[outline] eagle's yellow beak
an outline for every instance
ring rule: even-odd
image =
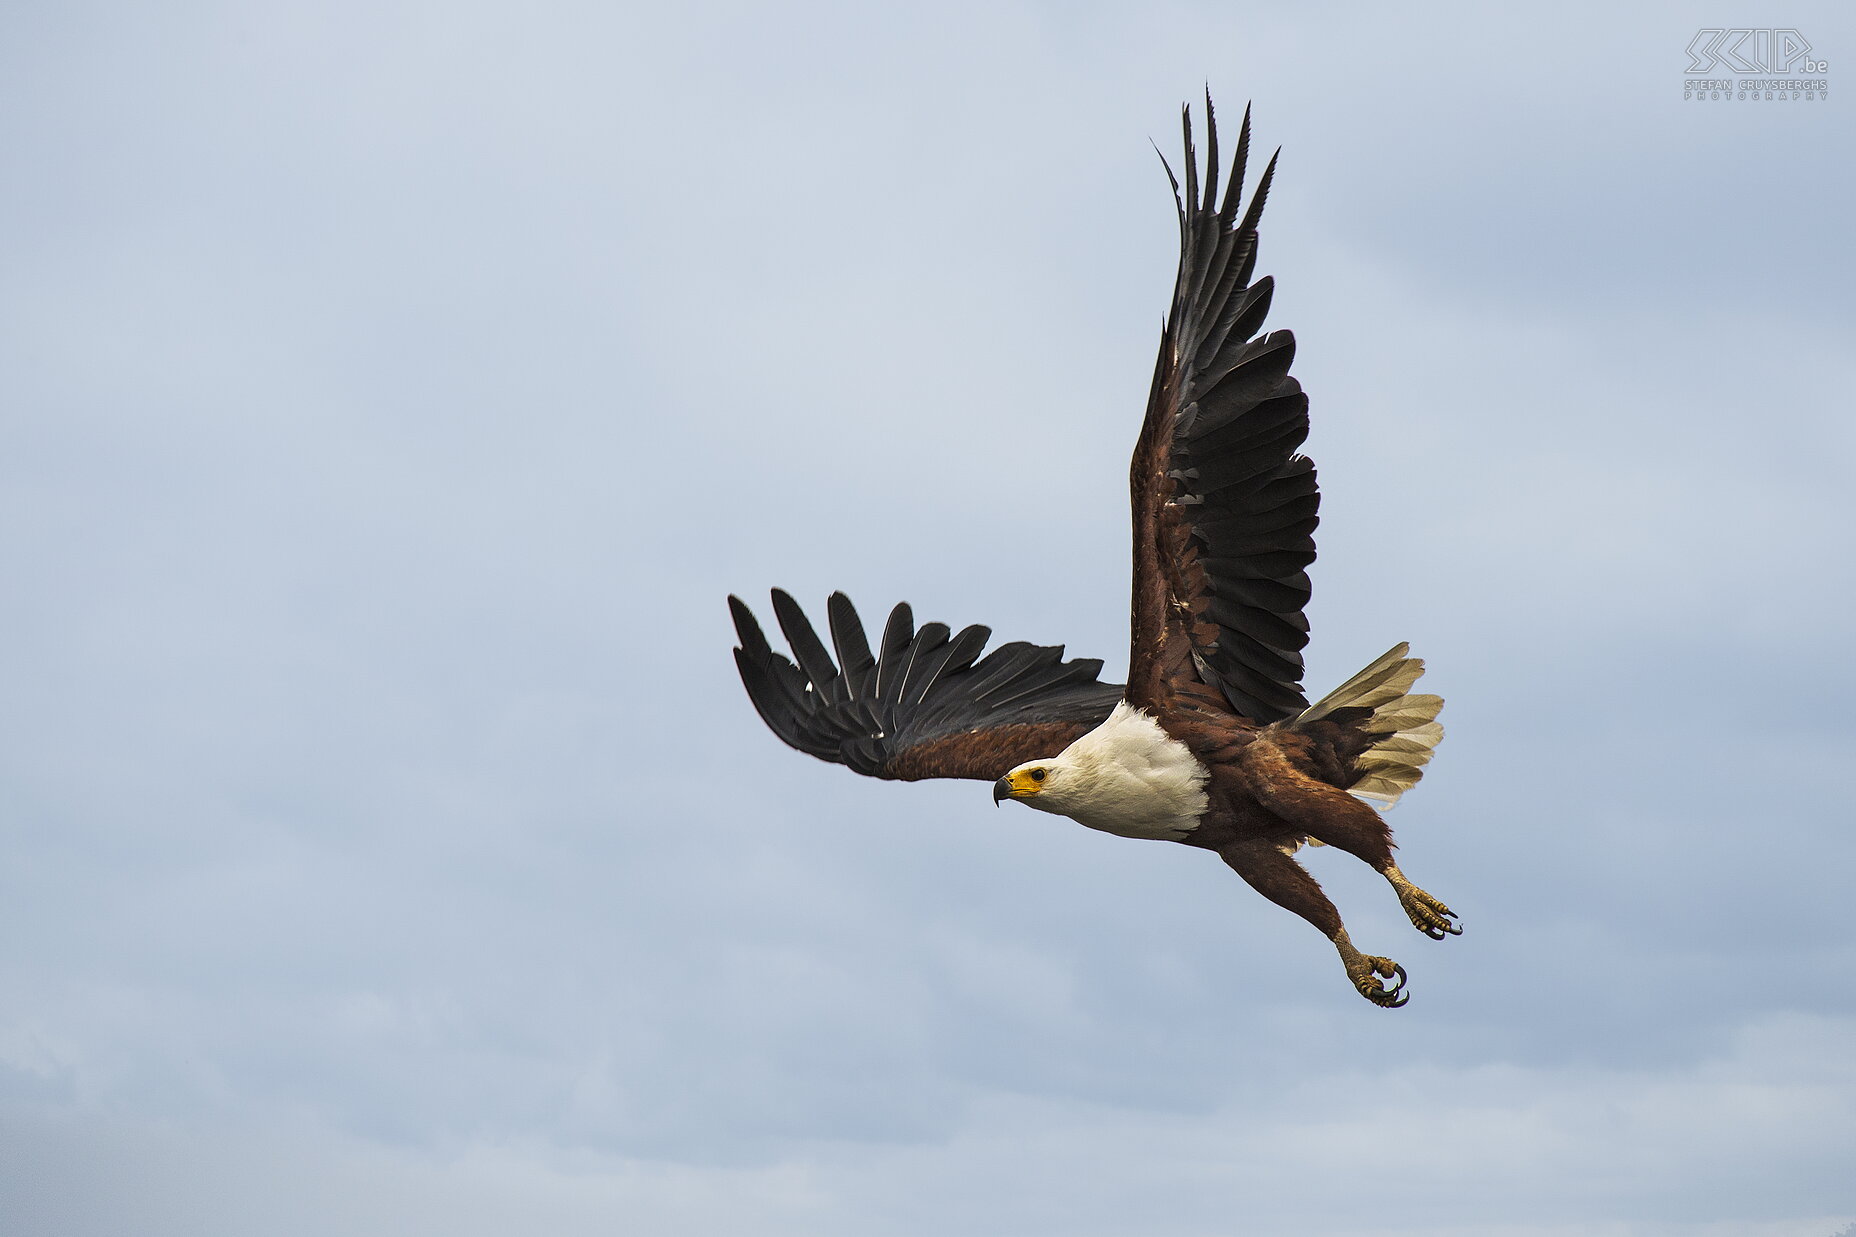
[[[1023,799],[1039,793],[1043,779],[1044,769],[1033,769],[1017,770],[1004,776],[994,783],[993,794],[995,804],[1008,798]]]

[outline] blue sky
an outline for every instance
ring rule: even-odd
[[[1856,1219],[1849,809],[1852,400],[1851,130],[1844,102],[1683,102],[1684,49],[1704,25],[1796,27],[1839,83],[1856,24],[1832,4],[1580,6],[1514,15],[1476,7],[877,5],[78,4],[14,7],[0,23],[0,224],[14,241],[0,293],[0,550],[8,640],[0,706],[0,1228],[37,1234],[649,1234],[1606,1237],[1828,1237]],[[1331,853],[1310,859],[1361,945],[1409,966],[1413,1003],[1388,1015],[1353,996],[1320,935],[1257,898],[1211,857],[993,807],[977,784],[883,785],[801,757],[766,734],[734,679],[724,594],[849,592],[873,619],[891,604],[1126,664],[1126,469],[1175,260],[1171,205],[1149,139],[1172,151],[1179,105],[1209,83],[1229,123],[1252,100],[1260,145],[1284,148],[1259,263],[1279,280],[1271,324],[1295,329],[1325,494],[1307,683],[1319,693],[1402,638],[1428,659],[1450,738],[1394,818],[1406,871],[1463,913],[1467,935],[1439,946],[1412,934],[1376,876]]]

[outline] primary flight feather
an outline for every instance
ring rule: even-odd
[[[1216,123],[1208,96],[1203,183],[1189,111],[1184,114],[1184,188],[1168,167],[1178,210],[1182,256],[1130,476],[1134,530],[1129,683],[1101,684],[1099,660],[1063,660],[1063,648],[1009,642],[982,656],[990,629],[915,623],[906,603],[895,607],[874,649],[853,604],[840,592],[827,602],[829,648],[792,597],[775,590],[773,610],[794,658],[775,652],[749,608],[731,596],[740,676],[763,721],[790,747],[883,779],[965,778],[992,782],[994,802],[1013,800],[1121,836],[1169,840],[1213,851],[1264,896],[1307,919],[1334,944],[1353,987],[1379,1007],[1406,1003],[1404,967],[1354,947],[1334,906],[1294,855],[1303,844],[1329,844],[1363,859],[1389,881],[1414,927],[1436,940],[1461,932],[1453,911],[1407,879],[1393,860],[1391,834],[1380,812],[1418,781],[1442,734],[1439,696],[1411,693],[1424,665],[1400,644],[1311,706],[1300,687],[1319,495],[1313,463],[1297,451],[1308,433],[1308,399],[1289,372],[1296,345],[1286,329],[1260,335],[1274,286],[1268,277],[1253,280],[1259,222],[1276,164],[1272,155],[1247,203],[1242,199],[1251,123],[1246,111],[1222,197]]]

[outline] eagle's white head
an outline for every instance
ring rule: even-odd
[[[1070,817],[1091,828],[1131,837],[1180,839],[1196,828],[1209,803],[1204,788],[1209,773],[1184,744],[1168,735],[1149,714],[1124,702],[1117,704],[1108,719],[1052,758],[1027,762],[1010,771],[993,785],[995,802],[1012,799],[1039,810]]]

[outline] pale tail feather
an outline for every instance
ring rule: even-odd
[[[1444,733],[1441,724],[1435,720],[1444,702],[1440,696],[1408,693],[1425,669],[1422,659],[1408,657],[1409,645],[1402,642],[1300,713],[1296,721],[1317,720],[1341,708],[1365,708],[1373,711],[1363,726],[1376,740],[1355,762],[1362,775],[1349,792],[1383,810],[1393,807],[1403,793],[1417,783]]]

